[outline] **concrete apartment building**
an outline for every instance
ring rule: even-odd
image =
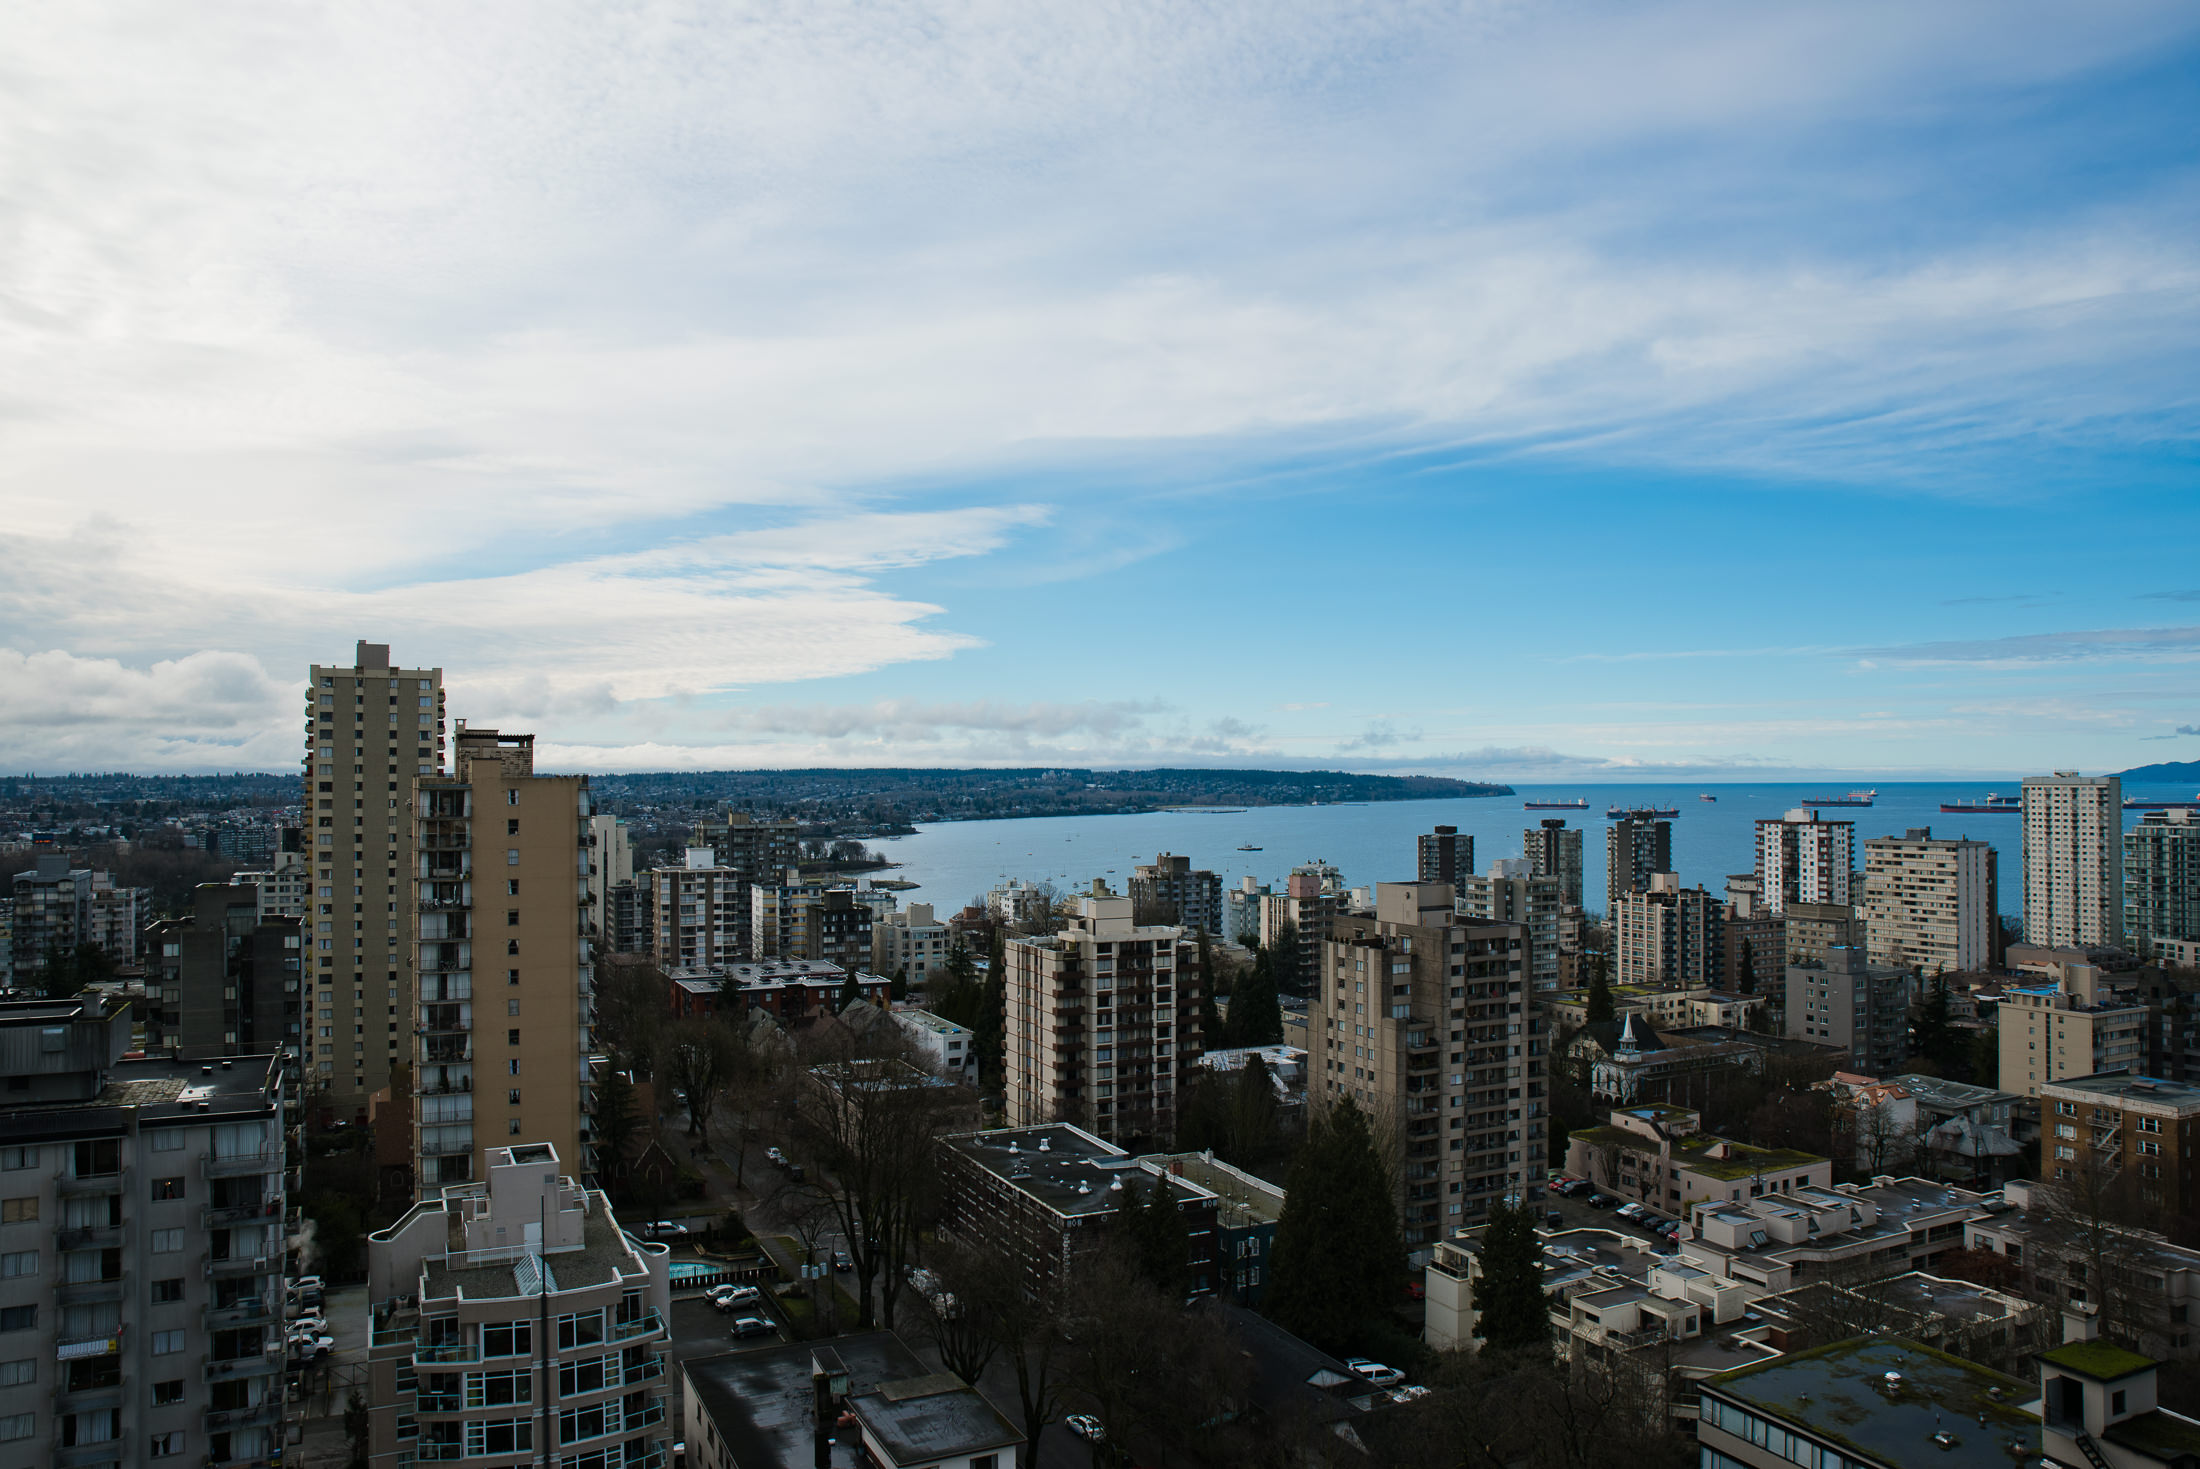
[[[622,1230],[604,1194],[576,1186],[550,1144],[531,1142],[485,1149],[485,1178],[418,1203],[396,1224],[369,1237],[371,1467],[381,1469],[436,1459],[555,1464],[567,1469],[670,1469],[674,1433],[667,1406],[666,1352],[671,1291],[666,1245],[637,1243]]]
[[[1262,898],[1259,943],[1270,948],[1276,944],[1287,924],[1295,932],[1300,977],[1309,980],[1320,961],[1320,945],[1336,919],[1354,906],[1339,869],[1320,860],[1296,865],[1286,877],[1285,893]]]
[[[1019,879],[1011,879],[989,890],[986,900],[986,910],[996,922],[1027,932],[1044,931],[1052,927],[1054,920],[1054,904],[1051,890]]]
[[[789,869],[798,865],[800,858],[800,823],[792,819],[759,819],[747,812],[727,811],[721,821],[699,823],[691,837],[691,845],[712,849],[716,865],[736,872],[739,890],[745,893],[756,883],[774,883]],[[735,952],[741,957],[770,957],[756,947],[756,937],[750,926],[753,913],[738,914]]]
[[[1864,844],[1865,884],[1863,900],[1866,947],[1872,963],[1910,967],[1928,977],[1942,971],[1984,970],[1996,964],[1999,931],[1996,856],[1989,842],[1965,839],[1934,839],[1929,827],[1907,829],[1904,835],[1868,839]]]
[[[1108,1239],[1121,1222],[1119,1208],[1126,1178],[1149,1200],[1155,1183],[1164,1181],[1186,1222],[1193,1294],[1208,1294],[1217,1288],[1213,1247],[1219,1208],[1218,1195],[1175,1170],[1146,1164],[1086,1129],[1063,1123],[1024,1127],[1011,1124],[1010,1128],[943,1136],[936,1140],[941,1190],[941,1231],[946,1237],[985,1241],[1000,1248],[1026,1290],[1038,1295],[1075,1279],[1080,1259]]]
[[[2044,777],[2027,777],[2022,784],[2024,934],[2026,943],[2051,947],[2124,947],[2122,792],[2118,776],[2085,777],[2071,770]]]
[[[10,940],[13,973],[26,977],[43,973],[50,953],[71,954],[82,945],[90,944],[120,964],[138,959],[141,915],[149,896],[141,889],[115,887],[110,873],[71,866],[65,853],[39,853],[31,868],[13,876]]]
[[[1417,837],[1417,881],[1423,883],[1446,883],[1458,890],[1461,880],[1475,871],[1474,839],[1471,834],[1462,836],[1453,825],[1438,825],[1429,833]]]
[[[1564,818],[1545,818],[1537,826],[1523,830],[1523,852],[1535,876],[1557,878],[1560,885],[1560,902],[1564,908],[1578,909],[1582,907],[1583,889],[1583,834],[1579,829],[1569,828]]]
[[[1786,918],[1771,911],[1762,898],[1762,885],[1754,873],[1729,875],[1726,885],[1726,902],[1722,911],[1723,970],[1727,986],[1757,994],[1775,990],[1786,963]]]
[[[889,1010],[894,1021],[927,1068],[940,1077],[971,1086],[979,1084],[979,1060],[975,1045],[975,1032],[968,1027],[949,1021],[923,1009],[903,1007]]]
[[[2127,940],[2138,955],[2188,963],[2195,941],[2200,941],[2200,821],[2190,809],[2145,812],[2136,828],[2123,834],[2124,870],[2124,922]]]
[[[2089,963],[2058,966],[2059,978],[2055,983],[2006,987],[1996,1013],[1999,1047],[1999,1081],[2002,1089],[2035,1099],[2040,1097],[2042,1085],[2117,1069],[2138,1070],[2144,1065],[2149,1009],[2134,996],[2113,988],[2106,973]]]
[[[1843,1052],[1849,1057],[1849,1069],[1871,1076],[1887,1076],[1902,1071],[1908,1055],[1909,1007],[1914,991],[1913,977],[1907,969],[1872,964],[1864,950],[1853,946],[1830,949],[1824,962],[1790,963],[1785,972],[1785,1036]]]
[[[388,1087],[391,1064],[410,1058],[409,1022],[415,1003],[415,884],[405,862],[410,853],[411,819],[405,805],[415,779],[440,772],[445,752],[442,670],[393,668],[389,647],[361,641],[351,667],[313,665],[305,710],[303,816],[314,891],[310,951],[316,1038],[307,1071],[310,1089],[325,1108],[364,1121],[369,1096]]]
[[[1189,857],[1163,852],[1152,863],[1135,865],[1127,887],[1134,906],[1134,912],[1154,922],[1173,924],[1191,931],[1220,935],[1224,929],[1222,885],[1219,875],[1209,870],[1193,868]]]
[[[1683,888],[1674,872],[1652,873],[1642,888],[1619,895],[1611,914],[1615,980],[1618,984],[1656,988],[1722,987],[1725,980],[1724,904],[1703,888]]]
[[[1510,923],[1522,925],[1529,933],[1528,966],[1532,990],[1540,995],[1556,992],[1560,985],[1561,886],[1558,878],[1535,875],[1527,859],[1498,859],[1485,875],[1463,874],[1456,886],[1455,911],[1471,924]]]
[[[1779,818],[1756,821],[1756,872],[1767,908],[1782,914],[1790,903],[1854,904],[1855,896],[1850,892],[1854,858],[1854,822],[1820,819],[1814,810],[1806,807],[1788,810]]]
[[[284,1359],[281,1316],[286,1187],[281,1066],[273,1055],[193,1062],[125,1059],[132,1030],[126,1001],[87,995],[68,1000],[0,1003],[0,1068],[11,1080],[0,1108],[0,1260],[0,1421],[11,1463],[71,1466],[144,1466],[162,1461],[226,1468],[266,1463],[280,1452]]]
[[[1200,1050],[1198,976],[1176,966],[1179,927],[1135,924],[1130,898],[1093,893],[1076,899],[1076,912],[1057,933],[1009,938],[1005,944],[1004,1088],[1007,1125],[1014,1128],[1060,1121],[1074,1124],[1112,1144],[1149,1146],[1173,1141],[1179,1106]]]
[[[159,921],[148,932],[155,950],[148,963],[146,1048],[194,1058],[278,1054],[283,1058],[290,1092],[295,1096],[305,1046],[302,997],[303,953],[300,918],[262,912],[259,891],[251,886],[204,884],[194,889],[192,917]]]
[[[1851,904],[1790,902],[1782,913],[1784,957],[1788,966],[1826,963],[1832,951],[1839,948],[1864,947],[1866,936],[1864,924]]]
[[[269,867],[239,871],[231,879],[232,884],[253,886],[257,891],[261,916],[286,916],[303,920],[309,917],[313,902],[311,865],[304,850],[286,847],[271,854]],[[296,841],[303,834],[294,830],[285,830],[285,841]]]
[[[590,838],[597,872],[592,892],[592,920],[598,947],[617,952],[630,952],[619,947],[616,940],[620,925],[622,900],[631,906],[637,877],[633,839],[625,818],[597,814],[589,819]],[[747,898],[743,888],[741,898]]]
[[[1671,822],[1645,810],[1630,812],[1608,824],[1606,832],[1607,863],[1605,916],[1608,921],[1616,914],[1621,896],[1648,888],[1652,874],[1672,872]]]
[[[1260,941],[1262,901],[1273,894],[1269,885],[1257,883],[1253,877],[1245,876],[1236,887],[1225,892],[1225,934],[1231,941],[1250,948]]]
[[[1684,1216],[1694,1204],[1709,1201],[1739,1201],[1808,1186],[1831,1187],[1831,1160],[1795,1150],[1761,1148],[1703,1133],[1700,1112],[1662,1103],[1612,1110],[1606,1126],[1575,1130],[1568,1139],[1567,1173],[1588,1179],[1601,1189],[1642,1204],[1666,1216]]]
[[[742,921],[752,908],[752,890],[734,869],[718,865],[711,847],[689,847],[682,865],[653,867],[645,873],[652,924],[650,952],[660,968],[692,968],[732,962],[748,957],[742,946],[743,932],[753,928]]]
[[[2104,1269],[2115,1276],[2106,1304],[2120,1318],[2118,1330],[2150,1352],[2187,1360],[2200,1356],[2200,1336],[2193,1324],[2200,1315],[2200,1251],[2173,1244],[2157,1232],[2112,1225],[2107,1238],[2094,1236],[2086,1218],[2073,1216],[2054,1185],[2012,1178],[2002,1188],[2006,1207],[1968,1219],[1963,1242],[1969,1249],[2000,1255],[2037,1298],[2101,1308]]]
[[[451,774],[416,781],[416,859],[419,992],[414,1076],[415,1182],[420,1198],[433,1198],[440,1187],[481,1179],[492,1149],[520,1137],[546,1143],[587,1169],[587,1065],[592,1048],[593,944],[589,933],[594,863],[589,845],[590,794],[586,776],[535,775],[532,736],[458,726]]]
[[[2200,1201],[2200,1182],[2194,1178],[2194,1162],[2200,1159],[2200,1087],[2120,1071],[2041,1084],[2039,1095],[2042,1120],[2042,1174],[2061,1183],[2091,1171],[2128,1178],[2138,1203],[2151,1212],[2174,1216],[2190,1213]]]
[[[1471,924],[1458,916],[1448,884],[1378,884],[1374,916],[1340,916],[1323,944],[1309,1026],[1309,1106],[1320,1109],[1350,1095],[1380,1129],[1395,1129],[1399,1140],[1400,1221],[1409,1249],[1483,1220],[1491,1203],[1542,1179],[1545,1172],[1547,1024],[1528,983],[1528,932],[1518,924]]]
[[[944,968],[950,946],[950,934],[945,922],[936,919],[934,905],[912,903],[906,910],[890,913],[874,919],[871,930],[870,970],[889,977],[901,973],[909,987],[922,987],[934,973]]]

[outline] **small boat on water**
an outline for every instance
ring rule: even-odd
[[[1705,793],[1700,793],[1698,799],[1702,802],[1716,802],[1719,798],[1715,795]]]
[[[1250,844],[1243,844],[1235,849],[1242,852],[1257,852],[1265,849],[1261,846]]]

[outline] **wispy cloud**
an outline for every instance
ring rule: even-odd
[[[2011,666],[2095,659],[2172,659],[2181,661],[2200,655],[2200,626],[2178,626],[2134,629],[2100,629],[2016,635],[2000,638],[1929,642],[1851,650],[1857,656],[1879,662],[1910,664],[1958,663]]]

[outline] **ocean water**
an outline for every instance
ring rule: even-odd
[[[1778,817],[1810,796],[1841,795],[1848,787],[1835,783],[1791,784],[1521,786],[1508,797],[1192,812],[955,822],[926,826],[914,835],[872,843],[900,868],[885,875],[919,883],[902,901],[932,902],[944,916],[1010,877],[1051,881],[1062,889],[1083,889],[1097,876],[1122,893],[1134,866],[1166,850],[1220,873],[1228,888],[1247,875],[1280,889],[1291,867],[1314,858],[1329,861],[1355,886],[1413,878],[1418,835],[1446,823],[1474,836],[1477,871],[1499,858],[1521,856],[1523,830],[1555,816],[1584,831],[1584,895],[1589,908],[1602,907],[1608,805],[1678,807],[1672,822],[1674,863],[1684,883],[1722,892],[1727,875],[1753,870],[1755,820]],[[1872,808],[1821,808],[1821,817],[1854,821],[1857,841],[1929,826],[1936,837],[1965,836],[1992,841],[1998,853],[2000,908],[2012,915],[2021,909],[2021,820],[2018,816],[1941,813],[1939,802],[2018,793],[2012,782],[1881,784]],[[1527,811],[1525,799],[1589,799],[1588,811]],[[2133,786],[2125,794],[2190,799],[2194,791]],[[2127,830],[2142,813],[2125,812]]]

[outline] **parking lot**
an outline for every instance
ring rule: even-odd
[[[1547,1223],[1547,1210],[1560,1213],[1563,1228],[1596,1227],[1638,1239],[1646,1246],[1670,1253],[1676,1246],[1659,1236],[1652,1227],[1634,1223],[1617,1215],[1616,1208],[1595,1209],[1589,1206],[1586,1193],[1566,1198],[1549,1192],[1536,1203],[1539,1222]],[[1656,1220],[1657,1229],[1665,1228],[1676,1222],[1669,1217]]]

